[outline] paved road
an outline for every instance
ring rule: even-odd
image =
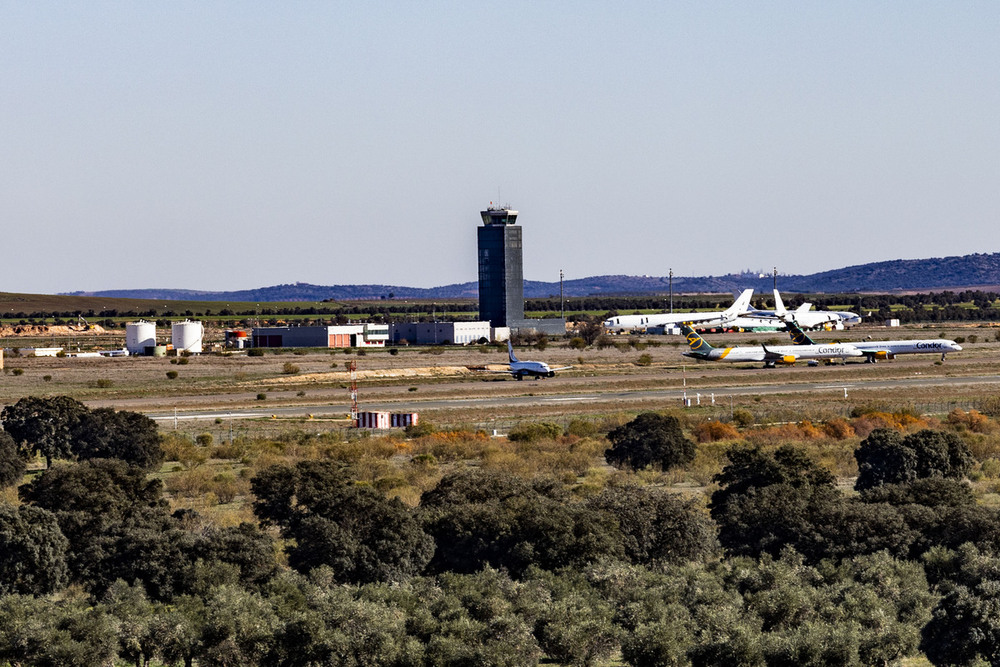
[[[643,390],[612,392],[595,392],[552,395],[529,395],[443,399],[425,399],[415,398],[383,404],[366,402],[363,409],[370,411],[416,412],[452,409],[475,408],[509,408],[563,404],[600,403],[625,403],[657,400],[680,402],[685,395],[684,389],[673,388],[661,390]],[[849,393],[853,390],[870,390],[945,386],[1000,385],[1000,375],[963,377],[917,377],[864,380],[844,383],[818,382],[792,382],[751,386],[736,385],[708,388],[687,388],[686,396],[694,401],[699,392],[703,401],[709,401],[713,393],[718,402],[720,397],[771,394],[828,392],[838,394]],[[147,412],[155,420],[167,422],[174,420],[250,419],[312,415],[319,417],[341,416],[345,414],[346,404],[276,406],[265,409],[243,409],[228,411],[207,411]]]

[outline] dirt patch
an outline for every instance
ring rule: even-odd
[[[0,337],[33,336],[84,335],[102,335],[108,333],[101,325],[80,326],[58,325],[10,325],[0,327]]]
[[[492,365],[475,369],[471,369],[465,366],[443,366],[400,368],[387,368],[356,371],[358,380],[373,379],[414,378],[432,378],[466,376],[471,376],[487,372],[500,371],[505,369],[507,365]],[[265,385],[278,386],[288,384],[342,382],[350,381],[350,373],[346,371],[334,371],[332,372],[298,374],[275,378],[270,378],[254,382],[253,385]]]

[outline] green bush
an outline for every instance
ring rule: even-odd
[[[282,373],[290,375],[298,374],[300,371],[300,367],[290,362],[286,362],[283,366]]]
[[[732,411],[732,420],[738,427],[747,427],[753,425],[755,422],[755,418],[752,412],[743,408],[739,408]]]
[[[256,396],[256,400],[261,401],[266,400],[267,396],[265,393],[258,393]]]
[[[563,434],[563,428],[557,424],[546,422],[532,423],[520,424],[511,429],[508,434],[508,440],[515,442],[535,442],[544,439],[553,439]]]
[[[636,362],[635,362],[637,366],[647,367],[652,364],[652,357],[649,353],[645,353],[640,356]]]
[[[170,379],[175,379],[179,376],[178,371],[174,370],[171,370],[166,372],[166,376]]]
[[[252,348],[247,351],[247,355],[253,357],[260,357],[264,356],[265,352],[264,348]]]

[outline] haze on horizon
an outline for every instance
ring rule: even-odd
[[[746,269],[802,274],[876,261],[1000,251],[1000,5],[988,2],[938,3],[538,3],[515,1],[476,3],[54,3],[0,2],[0,216],[5,234],[0,291],[42,293],[155,287],[217,291],[296,282],[319,284],[377,283],[426,287],[476,280],[477,213],[492,201],[512,204],[525,231],[525,279],[553,281],[601,274],[716,276]]]

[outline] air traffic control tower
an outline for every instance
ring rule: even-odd
[[[479,314],[480,320],[489,321],[493,327],[515,326],[524,319],[523,279],[522,264],[522,228],[516,224],[518,212],[507,208],[491,206],[481,213],[483,224],[478,230]]]

